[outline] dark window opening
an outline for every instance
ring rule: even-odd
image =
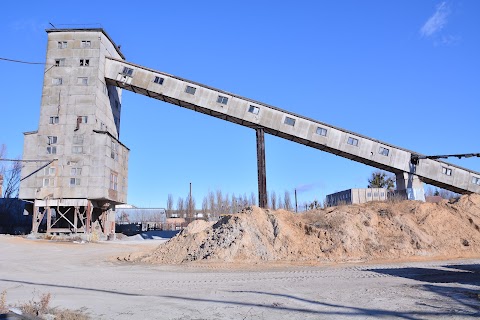
[[[296,121],[295,119],[289,117],[285,117],[284,124],[292,126],[294,126]]]

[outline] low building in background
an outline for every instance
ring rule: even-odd
[[[330,194],[326,196],[326,206],[333,206],[349,204],[354,204],[365,203],[371,201],[384,201],[388,199],[388,195],[389,191],[384,188],[354,188]]]

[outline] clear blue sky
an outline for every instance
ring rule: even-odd
[[[260,101],[339,127],[425,154],[480,152],[478,133],[480,118],[480,1],[399,1],[246,1],[85,1],[75,2],[43,1],[7,1],[2,6],[0,57],[30,61],[44,62],[49,21],[58,27],[103,27],[121,48],[128,61],[159,70]],[[257,192],[255,131],[129,92],[124,91],[120,139],[130,148],[129,187],[128,203],[145,207],[163,207],[170,192],[175,198],[187,196],[190,182],[198,205],[209,190],[221,189],[224,193],[239,194]],[[272,136],[266,136],[267,188],[278,193],[299,188],[299,202],[322,199],[329,193],[353,187],[365,187],[373,168]],[[43,77],[43,67],[0,61],[3,75],[0,79],[1,96],[0,143],[6,143],[10,157],[21,156],[23,144],[23,132],[37,130]],[[480,172],[480,158],[448,161]]]

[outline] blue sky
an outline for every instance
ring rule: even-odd
[[[118,1],[114,3],[88,0],[79,2],[37,1],[8,1],[2,8],[0,57],[39,62],[45,61],[47,30],[50,21],[59,28],[78,27],[103,27],[122,50],[128,61],[222,89],[405,148],[425,154],[463,153],[480,152],[477,134],[480,112],[480,2],[475,0],[455,1],[212,1]],[[121,139],[130,149],[129,186],[128,203],[144,207],[163,207],[170,192],[175,198],[187,196],[190,182],[198,205],[209,190],[221,189],[223,193],[248,194],[257,192],[255,131],[129,92],[123,92]],[[365,187],[373,168],[272,136],[266,135],[267,188],[280,193],[298,188],[299,203],[324,198],[326,194],[352,187]],[[23,132],[37,130],[44,67],[0,61],[4,76],[0,78],[1,98],[0,143],[6,143],[9,157],[22,156]],[[480,158],[448,161],[480,172]]]

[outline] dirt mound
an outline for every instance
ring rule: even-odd
[[[424,203],[412,201],[395,202],[376,202],[359,205],[340,206],[300,214],[296,214],[283,210],[271,211],[253,207],[234,215],[226,215],[214,224],[201,221],[197,221],[166,243],[158,247],[154,252],[141,256],[126,258],[130,260],[157,263],[177,264],[193,261],[257,263],[271,261],[287,262],[336,261],[360,261],[423,257],[433,258],[437,257],[450,258],[480,256],[480,195],[475,194],[463,197],[455,203],[442,202],[438,203]]]

